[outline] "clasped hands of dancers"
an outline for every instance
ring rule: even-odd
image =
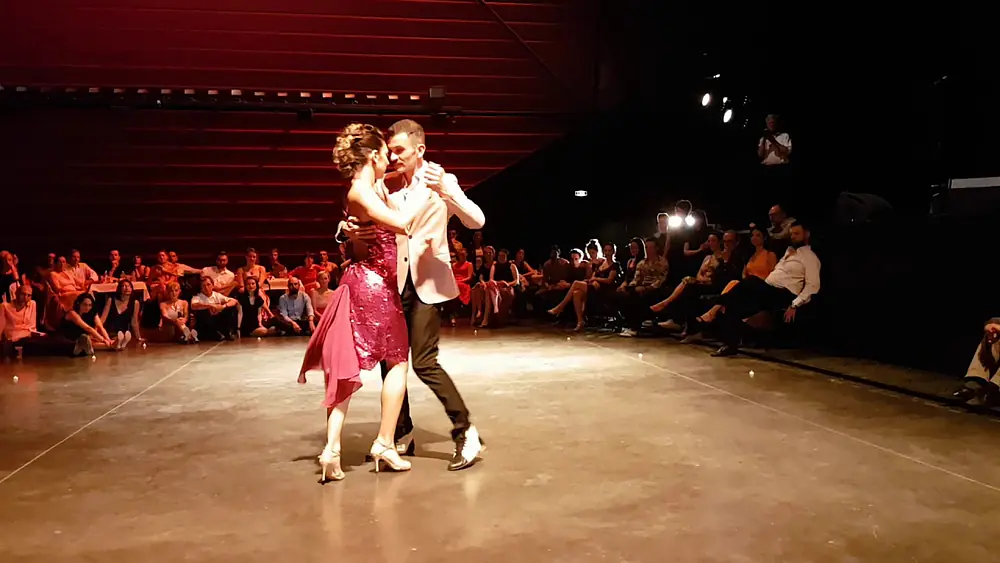
[[[338,135],[332,158],[343,176],[350,180],[345,207],[348,218],[339,225],[336,240],[350,244],[354,258],[342,276],[341,281],[308,345],[298,381],[304,383],[307,370],[322,369],[326,380],[327,442],[318,459],[322,467],[321,482],[345,478],[340,462],[341,435],[351,396],[361,387],[360,372],[382,365],[381,416],[379,431],[369,451],[377,473],[383,463],[395,471],[408,471],[412,465],[400,456],[414,453],[413,429],[406,392],[408,357],[412,357],[414,373],[437,395],[453,424],[455,451],[447,469],[460,470],[474,465],[485,447],[456,386],[437,361],[440,321],[437,304],[456,298],[459,292],[451,267],[447,241],[447,221],[454,214],[470,229],[481,229],[486,221],[481,209],[464,194],[454,175],[448,174],[438,165],[424,160],[425,136],[423,128],[411,119],[393,123],[386,136],[374,126],[352,122]]]

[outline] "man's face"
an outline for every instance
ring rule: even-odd
[[[79,264],[81,259],[80,254],[79,252],[73,252],[70,256],[69,263],[73,266],[75,266]]]
[[[158,263],[162,265],[163,264],[167,263],[168,260],[168,256],[166,252],[159,252],[157,257],[158,261]]]
[[[118,262],[120,259],[120,254],[118,250],[112,250],[109,255],[109,259],[113,262]]]
[[[781,224],[785,219],[785,214],[783,210],[778,206],[773,206],[769,211],[769,218],[772,224],[777,226]]]
[[[475,231],[473,234],[473,242],[477,244],[481,244],[483,240],[483,236],[481,231]]]
[[[426,149],[425,144],[415,144],[413,138],[407,133],[398,133],[389,139],[388,146],[390,153],[390,163],[395,171],[402,173],[407,176],[412,176],[420,165]]]
[[[766,118],[766,126],[769,131],[775,131],[776,127],[776,120],[772,117],[770,116]]]
[[[290,295],[296,295],[300,288],[300,282],[296,279],[290,279],[288,283],[288,287]]]
[[[557,249],[552,249],[550,252],[550,259],[553,260],[557,260],[560,256],[560,251]]]
[[[306,255],[304,259],[304,264],[307,268],[312,266],[314,263],[313,257],[310,255]]]
[[[790,242],[791,246],[798,248],[807,244],[808,244],[808,232],[800,225],[795,225],[790,230]]]
[[[26,284],[19,286],[17,293],[18,301],[19,304],[23,305],[32,299],[32,287]]]
[[[214,284],[211,278],[206,278],[201,279],[201,290],[204,295],[209,296],[213,293]]]
[[[223,255],[221,256],[217,256],[216,263],[217,269],[221,271],[227,268],[228,262],[228,255]]]
[[[575,267],[579,267],[580,264],[582,260],[582,256],[575,252],[570,253],[571,258],[571,262],[574,268]]]
[[[246,255],[246,259],[248,266],[251,266],[256,265],[258,257],[257,252],[253,252]]]
[[[55,264],[56,258],[56,254],[52,253],[47,254],[48,264],[50,267]]]
[[[453,240],[457,239],[457,231],[453,230],[450,230],[448,234],[448,238],[451,240]]]
[[[325,263],[328,262],[329,258],[328,253],[327,251],[320,251],[319,255],[321,263]]]
[[[271,258],[272,262],[277,262],[279,258],[279,252],[276,250],[272,250],[271,254]]]
[[[657,225],[659,232],[663,232],[667,231],[668,227],[668,218],[665,214],[657,217]]]
[[[723,236],[723,244],[726,249],[732,249],[736,247],[738,241],[735,234],[731,233],[725,233]]]
[[[177,263],[178,261],[178,254],[174,251],[170,251],[168,255],[169,257],[169,261],[172,263]]]

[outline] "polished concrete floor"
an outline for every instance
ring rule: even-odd
[[[0,561],[29,561],[503,562],[982,562],[999,560],[996,541],[1000,527],[1000,428],[995,419],[969,414],[756,360],[710,358],[707,349],[658,340],[569,335],[555,331],[445,329],[441,359],[464,394],[490,451],[482,463],[462,473],[447,473],[449,424],[437,400],[413,377],[410,384],[419,448],[410,473],[374,475],[362,460],[378,425],[378,377],[371,374],[352,405],[346,430],[347,480],[320,486],[315,458],[324,441],[320,375],[304,386],[294,382],[305,341],[291,339],[154,347],[78,360],[40,359],[0,365]]]

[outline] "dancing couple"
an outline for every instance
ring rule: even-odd
[[[376,127],[355,123],[347,126],[337,138],[332,158],[344,177],[351,180],[345,203],[348,219],[340,224],[336,238],[350,243],[354,258],[344,273],[308,346],[298,380],[304,384],[306,370],[322,369],[326,379],[327,443],[319,458],[323,473],[321,481],[344,479],[340,461],[341,435],[351,396],[361,387],[360,372],[382,364],[381,423],[370,453],[377,473],[383,463],[395,471],[410,470],[410,463],[399,456],[413,453],[414,445],[406,388],[408,352],[412,351],[414,373],[438,396],[452,422],[455,453],[447,469],[460,470],[475,464],[484,447],[463,400],[451,379],[437,362],[440,320],[436,304],[455,298],[459,292],[451,268],[447,240],[447,220],[454,214],[469,228],[480,229],[486,221],[480,208],[465,196],[456,179],[438,165],[424,160],[425,136],[422,126],[411,120],[403,120],[389,127],[388,141]]]

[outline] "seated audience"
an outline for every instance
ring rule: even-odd
[[[201,274],[202,269],[195,268],[179,262],[179,254],[175,251],[169,251],[168,255],[169,261],[172,265],[175,274],[179,276],[183,276],[191,274]]]
[[[458,239],[458,231],[453,229],[448,231],[448,244],[451,261],[454,262],[457,260],[457,254],[459,250],[463,250],[464,246]]]
[[[787,215],[783,208],[779,205],[773,205],[769,211],[769,218],[771,225],[768,229],[768,245],[777,253],[783,254],[789,245],[790,239],[790,232],[792,225],[796,223],[796,219]]]
[[[52,329],[58,327],[67,312],[71,310],[78,297],[84,293],[85,289],[72,274],[68,267],[66,258],[60,255],[54,263],[53,269],[48,278],[51,289],[50,297],[45,307],[46,325]]]
[[[72,249],[68,259],[68,264],[65,268],[75,280],[78,287],[85,291],[89,291],[90,285],[97,282],[99,278],[97,273],[90,266],[85,263],[81,262],[81,256],[78,250]]]
[[[128,343],[135,337],[141,340],[139,326],[140,300],[134,292],[132,282],[126,279],[120,279],[115,294],[106,300],[104,310],[100,317],[101,323],[109,334],[113,335],[116,349],[121,350],[127,347]]]
[[[108,260],[105,266],[104,273],[101,278],[104,283],[114,283],[125,276],[125,266],[121,261],[120,251],[116,250],[110,250]]]
[[[289,277],[297,278],[301,283],[303,287],[303,291],[308,292],[317,287],[316,278],[319,272],[324,270],[322,267],[314,263],[314,257],[312,253],[307,252],[304,257],[303,264],[290,272]]]
[[[179,278],[182,274],[180,269],[173,263],[169,261],[169,255],[166,250],[161,250],[157,256],[157,263],[148,271],[148,281],[147,286],[151,296],[155,299],[160,300],[166,293],[166,286],[171,283],[179,282]]]
[[[710,253],[704,257],[696,275],[684,277],[669,296],[661,301],[652,305],[650,309],[655,312],[660,312],[665,310],[669,307],[683,295],[697,294],[698,296],[712,292],[716,284],[715,273],[723,260],[722,246],[720,237],[718,233],[710,233],[706,244]],[[679,328],[676,323],[668,321],[660,324],[665,328],[670,329]]]
[[[266,303],[267,299],[256,278],[251,276],[247,278],[246,282],[242,290],[238,292],[236,298],[239,304],[238,313],[239,334],[244,337],[250,337],[254,336],[261,337],[267,335],[270,331],[264,326],[268,316]]]
[[[459,291],[458,297],[448,303],[447,312],[451,326],[456,326],[458,309],[461,305],[469,305],[471,298],[471,288],[470,284],[474,278],[474,275],[472,263],[467,260],[468,254],[464,248],[460,248],[457,252],[457,259],[452,265],[453,274],[455,278]]]
[[[665,281],[669,272],[668,262],[664,256],[658,239],[652,238],[645,241],[645,258],[637,264],[634,279],[626,285],[625,290],[619,294],[622,314],[625,318],[626,326],[619,336],[629,337],[636,336],[644,321],[651,317],[650,305],[660,300],[661,296],[661,288]]]
[[[200,283],[201,291],[192,297],[191,302],[195,324],[200,339],[218,341],[235,339],[238,329],[238,301],[214,291],[214,283],[210,277],[203,276]]]
[[[309,296],[301,290],[301,281],[294,277],[289,277],[287,292],[279,298],[279,311],[274,320],[275,325],[279,333],[285,335],[311,335],[315,328],[314,310]]]
[[[535,281],[539,286],[536,294],[544,294],[549,292],[567,290],[570,286],[570,280],[572,267],[570,261],[561,257],[561,251],[558,246],[553,245],[550,250],[550,257],[547,261],[543,263],[541,272],[537,277]]]
[[[491,322],[491,314],[499,326],[503,326],[509,316],[514,297],[514,289],[518,282],[519,276],[515,264],[508,260],[509,252],[505,249],[500,249],[495,262],[490,269],[488,280],[486,284],[486,293],[485,312],[481,328],[489,327]]]
[[[258,264],[258,254],[253,247],[247,248],[245,258],[246,262],[244,266],[238,269],[236,276],[236,281],[240,289],[243,289],[248,278],[253,278],[257,280],[257,286],[262,287],[268,275],[267,269]]]
[[[17,287],[14,301],[1,304],[3,320],[3,330],[2,339],[4,343],[0,350],[0,357],[13,356],[13,347],[22,348],[22,355],[45,355],[52,347],[52,340],[37,330],[37,311],[36,304],[32,299],[33,287],[29,284],[23,284]]]
[[[762,279],[766,279],[774,269],[778,260],[776,254],[766,247],[767,238],[763,230],[753,225],[751,227],[751,243],[754,249],[753,253],[750,257],[743,271],[743,279],[752,276]]]
[[[339,267],[334,262],[330,261],[329,253],[325,250],[320,250],[319,255],[320,259],[318,265],[323,269],[330,274],[330,281],[329,285],[331,288],[337,285],[340,275]]]
[[[593,247],[598,244],[595,238],[588,245],[587,251],[591,254],[591,271],[586,280],[573,281],[562,302],[548,312],[557,317],[561,315],[565,308],[572,301],[577,320],[575,331],[582,331],[585,326],[585,315],[587,303],[597,298],[606,299],[613,294],[618,284],[618,279],[620,275],[620,266],[615,257],[618,248],[612,243],[603,244],[602,254],[598,257]]]
[[[483,258],[485,261],[485,247],[483,243],[483,236],[482,232],[477,230],[473,232],[472,239],[472,247],[469,256],[474,259],[477,258]]]
[[[67,346],[72,344],[71,356],[94,356],[94,345],[105,347],[109,349],[118,349],[115,342],[107,333],[96,310],[93,296],[87,293],[83,293],[78,296],[74,302],[72,309],[65,314],[54,337]]]
[[[820,289],[820,261],[809,245],[810,234],[808,229],[799,222],[791,227],[790,246],[775,268],[765,280],[755,277],[750,277],[740,282],[729,292],[719,297],[718,306],[699,318],[699,322],[712,323],[719,312],[723,312],[723,317],[720,321],[720,336],[724,344],[714,355],[721,356],[731,356],[737,353],[742,331],[743,320],[762,310],[785,309],[784,320],[791,323],[795,320],[798,308],[806,304]]]
[[[183,344],[198,343],[198,331],[189,327],[190,318],[188,302],[180,299],[181,288],[177,281],[167,283],[164,295],[159,305],[161,319],[159,332],[165,341],[178,341]]]
[[[328,271],[324,269],[317,274],[316,280],[316,286],[308,292],[313,307],[315,318],[320,319],[325,311],[333,295],[334,291],[330,289],[331,275]]]
[[[616,288],[618,293],[622,293],[626,292],[634,280],[638,264],[646,258],[646,248],[644,240],[638,237],[630,239],[629,245],[630,257],[625,266],[620,285]]]
[[[983,337],[973,356],[966,374],[964,386],[951,395],[963,403],[976,399],[988,405],[995,405],[1000,397],[1000,375],[997,370],[1000,365],[1000,318],[992,318],[985,324]]]
[[[236,279],[236,275],[228,269],[228,254],[224,251],[219,251],[216,256],[216,265],[203,268],[200,275],[212,278],[215,291],[228,297],[234,289],[239,285]]]
[[[287,267],[280,262],[279,252],[277,248],[273,248],[271,252],[271,256],[270,269],[268,277],[281,279],[289,276]]]
[[[486,311],[487,287],[489,280],[489,276],[495,261],[495,252],[493,248],[489,246],[483,249],[482,263],[476,270],[476,280],[470,291],[471,311],[471,326],[475,326],[482,321],[481,315]]]
[[[143,264],[141,255],[135,255],[133,259],[133,264],[131,270],[125,274],[125,277],[134,282],[146,282],[149,275],[149,268]]]
[[[532,278],[537,274],[536,270],[525,260],[526,253],[524,249],[518,249],[515,255],[514,263],[519,273],[519,284],[522,290],[528,287]]]
[[[13,299],[13,294],[12,290],[16,290],[17,286],[21,285],[24,281],[22,275],[18,270],[16,255],[7,251],[0,251],[0,301],[9,301]]]

